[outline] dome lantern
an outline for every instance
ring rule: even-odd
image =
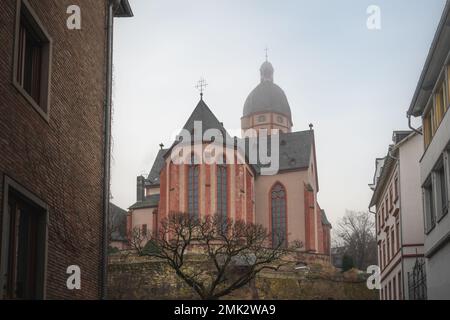
[[[274,80],[273,77],[274,73],[274,69],[271,63],[267,61],[265,61],[261,66],[260,68],[261,82],[267,82],[265,81],[272,82],[272,84]]]
[[[270,62],[266,61],[262,65],[260,69],[261,79],[260,83],[249,95],[246,100],[244,105],[243,116],[248,116],[252,114],[264,112],[272,112],[284,115],[291,119],[291,110],[286,96],[283,90],[273,82],[273,78],[274,68]]]
[[[243,131],[250,129],[279,129],[284,132],[291,132],[292,126],[292,119],[290,106],[287,98],[284,92],[278,85],[274,83],[274,68],[267,59],[260,67],[260,72],[261,82],[251,92],[246,99],[243,110],[243,116],[241,119],[241,127]]]

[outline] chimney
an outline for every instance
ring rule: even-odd
[[[137,177],[137,202],[140,202],[144,200],[145,196],[145,189],[144,185],[145,179],[142,175]]]

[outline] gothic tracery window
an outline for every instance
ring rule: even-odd
[[[224,158],[223,164],[219,164],[217,167],[217,213],[219,217],[220,217],[222,221],[226,222],[227,216],[227,208],[228,210],[227,203],[228,185],[227,166]]]
[[[188,211],[189,217],[194,218],[199,218],[199,174],[200,168],[198,164],[196,163],[196,159],[194,155],[192,155],[190,164],[188,168]]]
[[[283,186],[279,183],[278,183],[272,187],[271,194],[271,214],[272,236],[272,242],[273,246],[277,246],[281,244],[286,247],[287,243],[287,236],[286,232],[287,228],[286,213],[286,191]]]

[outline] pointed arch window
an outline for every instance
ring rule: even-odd
[[[226,223],[228,208],[227,198],[228,196],[228,180],[226,160],[224,159],[222,163],[217,165],[217,173],[216,171],[217,180],[216,178],[217,184],[217,214],[224,223]]]
[[[272,242],[273,246],[277,246],[281,244],[285,247],[287,244],[287,236],[286,232],[287,228],[286,209],[286,190],[279,182],[272,187],[271,192],[271,215],[272,237]]]
[[[199,176],[200,168],[196,160],[195,154],[191,156],[191,161],[188,168],[188,211],[189,217],[195,218],[199,218]]]

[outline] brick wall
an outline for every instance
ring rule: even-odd
[[[106,32],[105,27],[106,1],[68,0],[29,0],[30,4],[45,27],[53,40],[50,116],[48,123],[37,113],[12,84],[13,52],[16,9],[17,0],[3,0],[0,12],[0,176],[0,217],[3,209],[3,178],[6,174],[44,201],[49,207],[47,286],[47,298],[99,298],[100,278],[102,223],[102,174],[103,118],[105,95],[105,58]],[[82,16],[82,30],[68,30],[66,26],[67,7],[73,4],[80,5]],[[66,287],[66,268],[73,264],[81,266],[81,290],[69,291]]]

